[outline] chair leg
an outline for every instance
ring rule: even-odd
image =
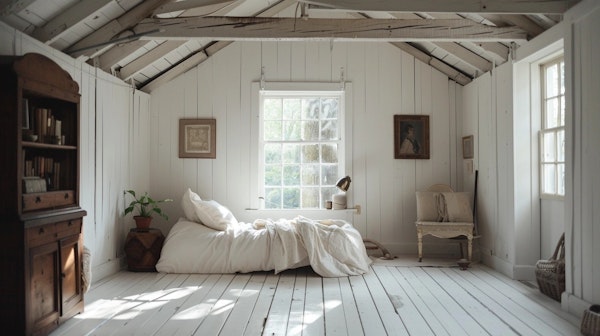
[[[460,259],[464,259],[464,255],[463,246],[462,242],[459,242],[460,258]]]
[[[422,260],[422,235],[419,231],[417,234],[418,242],[418,254],[419,260],[417,261],[421,262]]]

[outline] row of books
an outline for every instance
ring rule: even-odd
[[[30,129],[35,135],[38,135],[38,141],[44,143],[62,143],[63,136],[62,131],[62,121],[56,118],[51,109],[39,107],[33,109],[31,116],[29,114],[29,103],[27,99],[25,99],[23,105],[27,112],[24,114],[24,128]]]
[[[25,181],[32,177],[37,177],[45,180],[46,188],[48,190],[58,190],[62,188],[61,181],[61,174],[65,174],[62,168],[61,162],[56,161],[51,157],[35,156],[30,160],[26,159],[24,162],[24,173]],[[47,191],[45,190],[34,191],[36,192]]]

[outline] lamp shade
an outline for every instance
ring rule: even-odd
[[[336,186],[341,190],[345,192],[346,191],[349,189],[351,181],[351,179],[349,176],[345,176],[337,181]]]

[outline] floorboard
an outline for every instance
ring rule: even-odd
[[[51,336],[84,335],[236,335],[375,335],[579,335],[579,319],[560,310],[561,304],[541,294],[537,289],[509,279],[485,266],[477,264],[465,271],[443,262],[437,267],[430,262],[427,267],[375,262],[370,273],[359,276],[335,278],[321,278],[309,268],[290,270],[277,274],[262,272],[243,274],[174,274],[121,272],[96,282],[85,296],[85,311],[66,322],[53,332]]]

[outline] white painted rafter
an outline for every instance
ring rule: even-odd
[[[133,29],[136,34],[144,34],[143,38],[173,39],[206,38],[231,41],[252,40],[329,40],[347,41],[374,40],[385,42],[396,42],[426,40],[439,41],[503,41],[508,42],[517,41],[526,42],[526,33],[518,27],[493,27],[479,24],[467,19],[449,20],[407,20],[385,19],[318,19],[298,20],[294,18],[224,17],[196,17],[191,18],[145,19]]]
[[[361,0],[298,0],[301,2],[321,6],[326,8],[350,11],[357,11],[361,12],[370,11],[401,12],[420,12],[453,13],[459,12],[470,13],[496,13],[559,14],[563,13],[578,1],[571,0],[464,0],[460,1],[440,0],[371,0],[367,1]]]

